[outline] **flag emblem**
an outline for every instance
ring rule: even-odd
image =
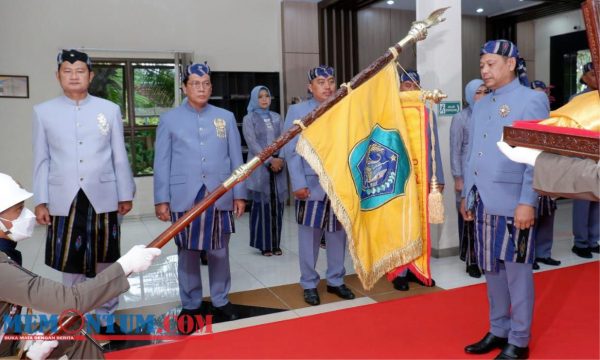
[[[349,163],[355,188],[360,198],[360,204],[361,210],[372,210],[381,206],[394,198],[405,194],[405,189],[410,173],[410,163],[406,148],[398,131],[383,129],[379,125],[375,125],[368,137],[359,142],[351,152],[349,158]]]

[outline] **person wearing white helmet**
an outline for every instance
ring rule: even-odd
[[[160,255],[161,250],[156,248],[147,248],[143,245],[137,245],[95,277],[71,287],[41,277],[21,267],[22,263],[22,255],[16,248],[18,242],[31,236],[35,223],[35,215],[23,205],[33,194],[24,189],[10,176],[0,173],[0,290],[0,353],[0,357],[16,355],[16,341],[2,341],[5,329],[4,321],[18,315],[23,307],[50,314],[59,314],[66,310],[73,309],[81,313],[90,311],[108,300],[125,292],[129,289],[128,275],[134,272],[140,272],[148,269],[154,259]],[[103,358],[102,350],[90,341],[46,341],[38,340],[28,349],[26,355],[31,359],[58,358],[65,355],[69,358]]]
[[[4,174],[0,174],[0,250],[10,257],[21,266],[22,262],[21,253],[16,250],[16,243],[31,236],[34,228],[36,219],[34,214],[28,209],[24,207],[24,201],[33,195],[22,188],[9,176]]]

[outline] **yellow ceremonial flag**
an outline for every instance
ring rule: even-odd
[[[302,133],[295,150],[303,156],[319,176],[320,183],[328,195],[336,215],[346,231],[351,255],[354,261],[356,271],[364,287],[369,290],[385,273],[399,270],[408,266],[427,282],[431,278],[429,264],[429,234],[427,220],[427,134],[425,130],[427,118],[418,92],[399,93],[399,77],[392,61],[370,79],[355,89],[320,117]]]

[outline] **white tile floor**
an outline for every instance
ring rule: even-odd
[[[236,221],[236,232],[232,237],[230,243],[230,255],[232,278],[232,292],[297,283],[300,276],[298,263],[297,232],[293,217],[293,207],[288,207],[285,211],[285,217],[282,240],[283,256],[262,257],[259,252],[248,245],[248,213]],[[140,275],[130,277],[131,289],[121,297],[120,310],[179,301],[176,271],[177,265],[176,246],[171,242],[163,248],[163,255],[149,270]],[[572,253],[571,216],[572,207],[571,201],[560,201],[555,221],[555,237],[553,249],[553,257],[562,261],[562,267],[598,260],[598,254],[591,260],[581,259]],[[469,277],[465,272],[465,265],[456,257],[431,258],[432,273],[438,287],[448,289],[485,282],[484,278],[476,279]],[[346,301],[268,315],[255,319],[244,319],[215,326],[215,331],[237,328],[262,323],[313,314],[372,303],[371,298],[361,298],[350,301]],[[124,252],[135,244],[147,244],[170,225],[157,220],[152,216],[126,218],[122,227],[122,251]],[[43,276],[57,281],[61,279],[60,273],[44,265],[45,229],[37,226],[32,239],[19,243],[18,248],[23,253],[24,266]],[[326,258],[323,253],[319,258],[317,269],[323,278],[326,267]],[[354,273],[351,256],[346,255],[346,268],[348,274]],[[208,289],[207,266],[202,266],[203,288]],[[540,271],[556,269],[542,264]]]

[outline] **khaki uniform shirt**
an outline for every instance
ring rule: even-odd
[[[590,159],[583,159],[542,152],[536,160],[534,170],[533,187],[539,192],[554,197],[564,197],[592,201],[599,201],[600,193],[600,163],[597,163]]]
[[[93,278],[69,288],[56,282],[36,275],[22,268],[14,262],[4,253],[0,251],[0,326],[3,326],[4,316],[9,314],[11,308],[14,304],[51,314],[60,314],[63,310],[75,309],[82,313],[88,312],[129,289],[129,284],[120,264],[115,263]],[[59,341],[59,346],[51,353],[50,358],[59,358],[65,354],[70,359],[103,358],[101,351],[95,345],[88,341]],[[0,346],[0,356],[12,356],[13,346],[11,341],[1,341]]]

